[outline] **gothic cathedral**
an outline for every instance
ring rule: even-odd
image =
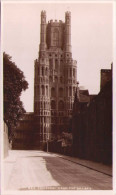
[[[41,15],[41,26],[40,39],[39,54],[38,59],[35,60],[35,66],[34,89],[34,114],[37,120],[37,125],[36,126],[38,129],[40,142],[45,142],[48,140],[54,139],[59,137],[63,131],[67,131],[69,124],[70,119],[72,115],[72,111],[74,99],[75,92],[77,87],[77,62],[72,58],[71,45],[71,12],[65,12],[65,22],[54,20],[56,21],[50,20],[47,24],[46,19],[46,12],[42,10]]]

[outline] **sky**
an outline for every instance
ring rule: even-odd
[[[21,99],[27,112],[33,112],[34,85],[34,60],[38,58],[39,47],[40,39],[40,15],[42,10],[46,10],[47,18],[47,22],[52,19],[55,20],[55,19],[65,21],[65,11],[71,11],[71,35],[72,55],[74,60],[77,60],[77,79],[79,82],[79,87],[83,86],[84,89],[88,89],[90,94],[98,94],[100,87],[100,70],[105,68],[110,70],[113,59],[113,3],[95,1],[90,2],[78,1],[74,3],[72,1],[68,3],[69,2],[60,3],[44,2],[44,3],[37,1],[38,2],[14,1],[13,2],[8,1],[4,1],[2,4],[2,51],[4,51],[12,57],[12,61],[24,72],[25,77],[29,84],[29,88],[22,93]]]

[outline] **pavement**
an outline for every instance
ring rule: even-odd
[[[101,164],[88,161],[81,160],[79,159],[66,156],[47,152],[31,150],[28,151],[24,150],[9,150],[9,156],[5,158],[3,163],[2,184],[2,195],[13,195],[12,191],[21,191],[19,192],[34,190],[112,190],[112,177],[105,174],[111,174],[111,167],[106,166]],[[102,171],[107,173],[100,173]]]
[[[74,157],[72,157],[64,155],[59,155],[59,157],[66,159],[70,161],[81,165],[81,166],[85,166],[86,167],[97,171],[103,173],[107,175],[112,176],[113,174],[112,166],[110,165],[105,165],[101,163],[93,162],[94,161],[85,160]]]

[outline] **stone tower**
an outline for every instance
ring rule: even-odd
[[[43,142],[47,140],[47,139],[51,139],[61,135],[62,131],[67,131],[70,119],[72,112],[73,105],[75,92],[77,87],[77,62],[72,59],[71,44],[71,13],[66,11],[65,16],[65,22],[61,21],[53,20],[46,22],[46,12],[42,10],[41,15],[41,26],[40,39],[39,54],[38,59],[35,60],[35,67],[34,90],[34,113],[37,118],[36,127],[38,130],[40,137],[40,141]]]

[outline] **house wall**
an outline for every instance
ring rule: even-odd
[[[84,159],[100,162],[107,164],[111,164],[112,162],[112,81],[110,80],[95,98],[94,97],[87,108],[83,111],[80,110],[80,113],[76,113],[73,118],[72,121],[73,144],[73,155]]]

